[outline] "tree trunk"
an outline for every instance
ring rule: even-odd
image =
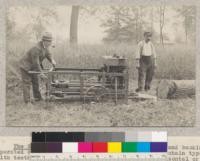
[[[157,92],[157,97],[160,98],[164,99],[181,98],[191,97],[195,96],[195,81],[193,80],[161,80],[159,84],[158,83]]]
[[[165,6],[160,6],[159,9],[159,17],[160,21],[159,19],[160,23],[160,42],[164,48],[164,41],[163,34],[163,30],[165,22]]]
[[[160,6],[159,11],[159,19],[160,33],[160,45],[162,42],[162,19],[160,18],[162,18],[161,14],[162,10]]]
[[[185,23],[184,21],[185,25],[185,42],[187,45],[188,39],[188,34],[187,21],[187,15],[185,15],[185,21],[184,19]]]
[[[78,22],[79,10],[79,6],[72,6],[71,18],[70,29],[70,45],[77,45],[78,41]]]
[[[138,14],[138,9],[137,7],[136,12],[135,25],[135,29],[136,39],[136,43],[138,43],[139,42],[138,37],[138,24],[139,14],[138,16],[139,12]]]
[[[154,30],[154,9],[155,8],[151,7],[151,13],[150,14],[151,18],[150,16],[151,22],[151,31],[153,34]]]
[[[161,41],[163,48],[164,46],[164,42],[163,33],[164,21],[164,16],[163,17],[162,22],[163,20],[161,28]],[[163,14],[164,15],[164,12]]]
[[[143,17],[142,13],[143,11],[141,5],[139,8],[139,32],[140,36],[139,34],[140,37],[139,38],[140,40],[143,39],[143,32],[144,34],[143,27]]]
[[[115,16],[115,20],[116,28],[117,30],[115,34],[116,34],[115,37],[115,41],[121,42],[120,41],[120,18],[119,17],[120,11],[117,11],[117,12]]]

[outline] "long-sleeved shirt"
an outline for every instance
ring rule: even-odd
[[[153,56],[155,58],[157,57],[156,54],[155,48],[152,42],[150,41],[146,43],[145,41],[141,41],[138,43],[138,47],[136,53],[136,59],[140,59],[141,56]]]
[[[32,70],[37,71],[41,71],[42,69],[42,62],[46,57],[52,64],[53,57],[52,59],[52,55],[47,48],[44,48],[44,46],[42,42],[39,42],[36,46],[32,47],[24,56],[20,61],[20,67],[27,71]]]

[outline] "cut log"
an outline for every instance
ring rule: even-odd
[[[158,85],[157,88],[157,97],[163,99],[180,98],[192,97],[195,96],[195,80],[161,80]]]

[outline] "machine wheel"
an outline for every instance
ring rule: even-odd
[[[108,101],[110,98],[110,91],[106,88],[103,86],[93,86],[89,88],[88,88],[85,93],[84,100],[84,102],[90,102],[88,103],[95,102],[103,102],[101,103]]]

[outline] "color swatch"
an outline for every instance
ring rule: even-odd
[[[79,142],[78,145],[78,152],[81,153],[89,153],[93,152],[92,148],[93,150],[92,146],[93,148],[92,143],[88,142]]]
[[[131,132],[131,133],[118,132],[114,133],[115,132],[86,132],[88,133],[80,132],[68,132],[70,133],[62,132],[52,132],[32,133],[32,137],[31,150],[32,153],[162,153],[167,152],[167,132],[148,132],[143,131],[136,134]]]
[[[122,149],[121,142],[108,142],[108,153],[121,153],[122,151]]]
[[[136,150],[137,148],[137,152],[151,152],[150,146],[150,142],[139,142],[136,144],[137,146]]]
[[[123,142],[122,145],[122,152],[127,152],[125,153],[130,152],[137,152],[137,142]]]
[[[94,142],[93,145],[93,152],[98,153],[107,153],[108,149],[107,144],[107,142]]]
[[[62,152],[67,153],[78,153],[78,143],[76,142],[63,142],[62,145]]]

